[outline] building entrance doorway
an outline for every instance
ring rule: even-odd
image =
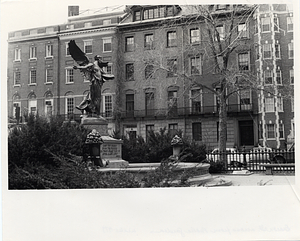
[[[247,120],[245,121],[239,121],[239,130],[240,142],[240,146],[245,146],[254,145],[254,136],[253,125],[253,121],[251,120]]]

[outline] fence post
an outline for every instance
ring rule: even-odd
[[[243,162],[244,168],[247,168],[246,153],[245,146],[243,146]]]

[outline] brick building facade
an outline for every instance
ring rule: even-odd
[[[82,16],[78,12],[78,8],[69,8],[68,24],[9,33],[8,80],[8,117],[15,120],[16,109],[19,105],[21,115],[28,111],[37,111],[41,114],[57,114],[76,119],[81,113],[73,107],[81,102],[89,88],[89,83],[85,82],[79,71],[72,70],[72,66],[76,64],[68,53],[67,44],[72,38],[91,60],[95,54],[99,54],[110,63],[107,71],[115,75],[115,80],[106,82],[103,86],[102,114],[109,120],[109,130],[119,130],[125,135],[146,137],[148,130],[158,130],[165,127],[173,133],[180,130],[188,139],[207,144],[208,148],[217,147],[219,130],[218,109],[218,100],[214,94],[200,85],[205,85],[216,89],[215,82],[221,77],[214,69],[213,62],[207,51],[207,38],[203,21],[196,18],[189,6],[168,5],[156,6],[126,6],[126,11],[120,11]],[[252,14],[244,14],[237,17],[237,27],[238,46],[230,56],[229,63],[232,68],[245,71],[256,77],[255,81],[263,83],[270,74],[264,70],[271,70],[277,93],[284,84],[289,86],[293,78],[293,60],[291,56],[293,48],[292,11],[285,5],[274,5],[262,5]],[[271,96],[274,100],[274,112],[269,100],[267,110],[265,101],[268,97],[264,91],[242,90],[228,97],[227,145],[240,147],[260,144],[283,148],[289,130],[293,130],[293,104],[288,98],[280,102],[278,96]],[[231,5],[214,5],[211,10],[221,15],[230,10]],[[225,33],[227,25],[220,16],[219,33]],[[276,75],[280,68],[282,85],[278,84]],[[268,16],[270,20],[270,31],[261,31],[260,28],[267,28]],[[271,48],[268,60],[262,56]],[[280,58],[276,57],[278,48],[280,44]]]

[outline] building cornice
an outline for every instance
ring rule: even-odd
[[[33,40],[36,41],[45,39],[54,38],[58,38],[57,33],[56,31],[55,33],[47,34],[41,34],[29,35],[17,37],[12,37],[7,40],[9,44],[10,43],[20,42]]]
[[[82,35],[87,35],[91,36],[92,35],[96,35],[100,32],[102,32],[105,34],[111,34],[115,33],[116,28],[114,25],[113,27],[99,28],[99,27],[92,29],[80,29],[69,30],[63,31],[58,33],[59,38],[62,39],[66,39],[70,37],[72,37],[72,38],[77,35],[79,36],[77,37],[82,37]]]

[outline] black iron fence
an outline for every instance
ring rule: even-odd
[[[190,116],[197,115],[216,114],[217,116],[219,107],[216,105],[212,105],[214,106],[208,106],[186,107],[176,107],[168,108],[152,109],[136,110],[124,111],[120,113],[122,118],[130,118],[159,117],[171,117]],[[229,104],[231,105],[227,105],[227,110],[229,113],[244,112],[248,112],[246,113],[253,111],[253,107],[252,104],[245,105],[243,104]]]
[[[266,170],[266,164],[272,164],[274,170],[280,172],[280,171],[293,172],[295,171],[295,153],[293,149],[293,151],[281,150],[265,150],[261,151],[257,150],[243,151],[238,151],[234,149],[230,149],[225,152],[214,151],[210,153],[206,156],[207,161],[212,162],[222,162],[222,161],[226,163],[225,167],[226,171],[230,171],[241,170],[246,169],[253,172],[262,172]]]

